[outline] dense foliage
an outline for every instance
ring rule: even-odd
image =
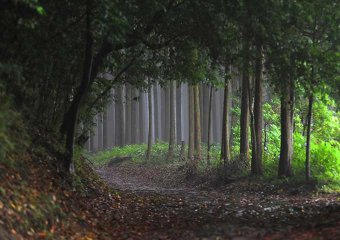
[[[74,142],[82,146],[86,140],[87,133],[93,126],[93,117],[104,109],[112,97],[110,89],[127,83],[133,86],[143,89],[157,81],[163,86],[174,79],[194,85],[200,82],[217,86],[224,86],[215,79],[216,66],[232,63],[243,75],[243,79],[258,78],[263,63],[265,67],[266,82],[279,98],[263,105],[265,126],[264,149],[265,175],[271,175],[278,164],[284,129],[282,119],[288,116],[279,109],[292,107],[294,116],[294,145],[293,166],[298,176],[303,172],[305,143],[307,143],[307,163],[311,152],[312,176],[336,181],[338,177],[337,161],[339,161],[339,115],[337,107],[339,92],[339,29],[340,10],[338,4],[323,0],[313,1],[282,1],[268,0],[257,3],[248,0],[238,1],[192,1],[188,0],[150,1],[111,1],[101,0],[55,1],[19,0],[1,1],[0,44],[0,142],[1,158],[5,158],[16,146],[17,133],[25,135],[25,124],[51,132],[67,147],[62,154],[65,158],[64,168],[68,171],[73,162]],[[233,125],[232,159],[237,159],[242,143],[242,126]],[[246,110],[242,105],[241,109],[233,108],[234,114],[244,114]],[[251,102],[256,84],[251,82]],[[258,151],[253,142],[250,152]],[[288,88],[293,89],[288,100]],[[111,81],[107,81],[107,75],[111,76]],[[260,116],[255,115],[255,123]]]

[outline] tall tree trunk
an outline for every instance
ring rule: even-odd
[[[249,48],[249,43],[247,37],[247,36],[244,32],[243,49],[243,64],[242,87],[242,95],[241,104],[240,133],[240,156],[246,160],[248,163],[249,159],[249,98],[250,100],[249,91],[250,93],[249,86],[249,52],[248,54]]]
[[[159,107],[158,109],[160,98],[159,100],[158,93],[158,87],[156,84],[153,88],[154,98],[154,116],[155,134],[155,139],[161,139],[160,134],[159,127],[160,123],[159,112]]]
[[[166,97],[165,91],[166,93],[166,89],[164,88],[162,89],[161,87],[160,92],[160,108],[161,114],[160,129],[162,138],[160,139],[163,141],[168,141],[168,139],[166,137],[166,131],[168,131],[169,130],[165,129],[166,127],[166,110],[167,112],[165,101]]]
[[[203,89],[202,93],[203,97],[203,112],[201,113],[208,113],[209,111],[209,94],[210,90],[209,86],[205,85],[203,85]],[[209,114],[202,114],[203,121],[202,130],[202,142],[208,144],[208,130]]]
[[[139,107],[140,121],[140,142],[146,142],[146,131],[145,127],[146,123],[146,113],[145,109],[146,105],[145,97],[144,93],[141,92],[140,95]]]
[[[204,87],[203,83],[200,83],[199,86],[199,99],[200,113],[204,113],[204,108],[203,110],[204,104],[203,91]],[[200,133],[201,137],[201,141],[202,143],[202,139],[204,124],[204,117],[202,116],[200,116],[200,127],[201,125],[200,129],[201,129]]]
[[[208,134],[207,141],[208,139],[207,158],[207,165],[209,168],[210,164],[210,159],[211,159],[210,155],[210,151],[212,139],[212,109],[213,103],[212,105],[213,99],[213,86],[210,87],[209,105],[209,110],[208,127]]]
[[[114,145],[115,147],[115,134],[116,136],[115,123],[116,119],[115,118],[115,105],[114,101],[112,101],[109,106],[106,113],[107,117],[107,148],[112,148]],[[111,94],[114,95],[114,91],[112,88]]]
[[[311,134],[312,116],[313,104],[314,100],[313,91],[314,73],[314,66],[312,67],[311,78],[311,93],[309,97],[309,104],[307,120],[307,137],[306,156],[306,181],[309,181],[310,179],[310,156]]]
[[[254,113],[254,143],[253,148],[257,150],[252,154],[251,170],[251,174],[256,175],[263,175],[262,160],[262,135],[263,113],[263,98],[262,100],[263,92],[263,74],[262,67],[263,69],[262,56],[262,44],[258,42],[257,47],[257,56],[255,66],[255,90]]]
[[[229,97],[230,83],[231,77],[229,76],[230,70],[230,63],[228,59],[225,65],[225,82],[224,93],[223,112],[222,131],[221,152],[221,159],[223,159],[224,165],[225,166],[230,160],[230,155],[229,134],[229,115],[230,95]]]
[[[201,156],[201,133],[200,108],[199,88],[199,85],[196,85],[194,88],[194,97],[195,115],[195,141],[196,159],[198,160]]]
[[[189,162],[193,161],[194,150],[195,134],[195,124],[194,97],[194,91],[192,86],[189,86],[188,88],[189,100],[189,139],[188,154],[188,158]]]
[[[90,140],[90,145],[89,150],[90,148],[90,152],[94,152],[95,147],[94,142],[94,136],[93,135],[95,134],[91,133],[90,132],[89,142]]]
[[[307,134],[307,138],[306,155],[306,181],[309,181],[310,179],[310,148],[311,140],[310,142],[311,137],[311,133],[312,115],[313,100],[314,101],[313,93],[312,92],[309,98],[308,118],[307,121],[308,121]]]
[[[214,101],[213,108],[213,120],[212,127],[213,125],[212,134],[213,132],[212,136],[213,142],[219,142],[220,139],[218,139],[218,133],[220,130],[219,126],[218,121],[220,117],[218,113],[219,112],[218,109],[220,105],[220,103],[218,99],[219,89],[219,87],[217,87],[215,93],[214,91],[213,103]]]
[[[165,91],[165,126],[164,130],[165,134],[165,140],[168,141],[169,141],[170,135],[170,88],[168,87],[164,89]]]
[[[138,140],[137,136],[138,132],[137,126],[138,116],[136,116],[138,106],[138,102],[134,100],[137,96],[137,90],[136,88],[132,88],[131,101],[131,143],[134,144],[138,144]]]
[[[85,147],[88,152],[90,152],[90,143],[91,145],[90,140],[90,134],[88,131],[88,138],[85,144]]]
[[[116,90],[117,94],[117,101],[115,104],[115,119],[116,117],[115,126],[116,132],[115,141],[115,145],[120,146],[120,147],[124,146],[125,140],[125,133],[124,108],[124,101],[123,97],[124,95],[123,90],[123,86],[117,86]]]
[[[280,150],[279,169],[278,174],[280,178],[284,176],[289,177],[293,175],[292,162],[291,156],[292,156],[291,152],[293,147],[292,144],[292,139],[290,136],[291,129],[290,106],[290,80],[288,80],[283,82],[283,88],[281,100],[281,145]]]
[[[177,144],[181,144],[182,142],[182,85],[178,85],[178,87],[176,91],[176,120],[177,138]]]
[[[148,95],[148,102],[149,102],[148,106],[149,114],[149,121],[148,138],[148,146],[147,150],[146,159],[149,160],[150,158],[151,151],[152,145],[152,137],[153,133],[152,129],[153,125],[153,119],[152,102],[152,87],[150,79],[149,78]]]
[[[98,113],[97,117],[98,119],[97,130],[98,128],[98,151],[99,151],[103,149],[103,115],[102,113]]]
[[[92,66],[93,56],[93,44],[94,42],[91,31],[92,18],[91,14],[92,6],[92,0],[86,0],[86,40],[85,55],[83,73],[82,79],[80,85],[74,98],[70,108],[65,116],[61,130],[61,135],[63,136],[66,129],[66,149],[68,152],[68,154],[64,161],[63,165],[63,169],[68,172],[73,168],[74,143],[75,139],[75,132],[77,123],[78,113],[85,96],[90,83],[91,77]]]
[[[174,150],[175,138],[175,82],[173,81],[171,81],[170,90],[170,133],[169,144],[168,161],[173,161]]]
[[[125,122],[126,122],[125,129],[125,135],[126,133],[125,140],[125,145],[129,145],[132,143],[131,140],[131,125],[132,121],[131,110],[132,98],[131,100],[132,92],[132,86],[128,85],[126,85],[126,108],[125,115],[126,113]]]

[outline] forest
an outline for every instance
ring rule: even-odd
[[[129,1],[119,0],[0,0],[0,239],[16,240],[27,239],[307,239],[340,239],[340,5],[338,1],[316,0],[133,0]]]

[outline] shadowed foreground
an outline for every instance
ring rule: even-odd
[[[118,164],[110,167],[99,167],[95,170],[106,180],[108,184],[118,191],[121,197],[135,200],[128,205],[133,209],[128,216],[121,220],[132,226],[144,225],[139,234],[140,238],[165,238],[243,239],[338,239],[340,235],[340,229],[338,223],[340,217],[339,208],[339,194],[325,194],[307,193],[305,186],[295,189],[279,188],[250,179],[243,180],[212,190],[202,190],[198,187],[194,187],[193,181],[184,184],[184,174],[174,169],[155,167]]]

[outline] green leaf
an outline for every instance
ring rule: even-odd
[[[36,9],[39,14],[41,15],[45,15],[45,12],[42,6],[38,6]]]

